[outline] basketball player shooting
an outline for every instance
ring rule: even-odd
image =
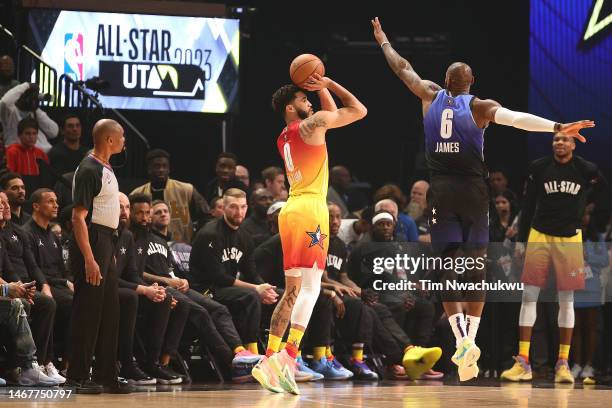
[[[483,158],[484,131],[491,122],[533,132],[546,132],[562,134],[586,142],[585,138],[579,133],[582,128],[594,127],[594,122],[585,120],[566,124],[557,123],[531,114],[513,111],[503,107],[497,101],[480,99],[470,94],[470,88],[474,81],[472,70],[466,63],[454,62],[447,68],[444,89],[433,82],[421,79],[410,63],[394,50],[382,29],[380,21],[377,17],[371,22],[376,40],[380,46],[391,69],[422,102],[427,163],[431,177],[427,200],[433,250],[440,256],[455,256],[481,257],[485,255],[489,237],[488,222],[489,197],[485,179],[489,176]],[[459,292],[446,290],[442,294],[443,305],[456,339],[456,351],[451,360],[458,366],[460,380],[464,381],[477,377],[478,373],[477,361],[480,356],[480,349],[474,344],[484,304],[485,291],[473,291],[465,294],[468,299],[465,316],[462,304],[463,296]],[[485,279],[485,269],[474,269],[466,274],[467,281],[480,282]],[[455,270],[441,270],[439,279],[446,285],[446,281],[458,279]]]
[[[274,392],[286,391],[295,394],[300,394],[294,378],[295,362],[301,340],[320,292],[321,278],[325,267],[329,240],[329,215],[326,201],[328,185],[328,159],[325,138],[327,130],[348,125],[363,118],[367,112],[365,106],[345,88],[332,80],[315,73],[300,85],[306,90],[318,92],[322,109],[315,114],[304,90],[295,85],[286,85],[277,90],[272,97],[273,109],[283,117],[287,125],[277,139],[277,146],[284,163],[290,186],[289,198],[279,215],[279,229],[282,245],[286,286],[285,291],[272,316],[269,339],[265,358],[252,370],[252,374],[263,387]],[[291,325],[285,348],[279,352],[281,340],[290,321]],[[330,90],[341,100],[343,107],[338,109],[331,95]]]

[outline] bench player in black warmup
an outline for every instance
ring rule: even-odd
[[[576,142],[570,137],[558,134],[553,137],[553,154],[534,161],[529,168],[527,190],[523,210],[519,221],[518,256],[524,251],[524,242],[528,241],[522,278],[525,285],[519,319],[519,352],[513,367],[503,372],[501,378],[510,381],[528,381],[532,379],[532,371],[529,362],[529,352],[532,329],[536,319],[536,311],[540,288],[545,288],[550,265],[554,267],[558,292],[559,311],[558,320],[560,345],[557,363],[555,369],[555,383],[574,383],[568,364],[568,360],[575,318],[573,299],[574,291],[585,289],[584,262],[581,227],[583,214],[588,201],[597,202],[607,183],[595,164],[573,154]]]
[[[119,219],[118,183],[109,161],[112,155],[122,152],[125,140],[123,128],[114,120],[103,119],[94,124],[93,133],[94,149],[81,162],[74,175],[73,192],[74,206],[72,216],[74,240],[70,242],[69,251],[71,270],[74,275],[74,297],[71,322],[71,356],[66,385],[75,388],[76,393],[99,393],[103,391],[114,393],[130,393],[133,387],[118,381],[117,363],[117,351],[119,312],[116,269],[114,259],[114,247]],[[97,356],[93,382],[89,374],[94,354]]]
[[[391,69],[422,102],[427,163],[431,176],[431,185],[427,196],[432,245],[436,254],[446,257],[466,256],[475,258],[484,256],[488,242],[488,216],[489,200],[486,182],[487,172],[483,158],[484,131],[491,122],[534,132],[557,132],[586,141],[579,133],[581,129],[595,126],[591,120],[564,124],[558,123],[526,113],[512,111],[491,100],[482,100],[470,94],[470,88],[474,81],[471,69],[466,63],[456,62],[447,67],[444,89],[435,83],[421,79],[407,60],[403,58],[393,49],[381,27],[380,21],[376,18],[371,21],[375,36]],[[467,303],[466,317],[462,305],[463,295],[455,291],[444,290],[442,294],[443,306],[456,339],[457,350],[452,359],[459,369],[460,380],[464,381],[478,376],[477,360],[480,356],[480,349],[474,343],[484,304],[485,291],[473,291],[466,293]],[[466,279],[474,283],[484,281],[486,271],[482,268],[466,272]],[[443,284],[458,279],[454,270],[443,270],[440,277]]]

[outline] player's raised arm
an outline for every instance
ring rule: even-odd
[[[331,94],[328,89],[324,88],[322,89],[321,89],[317,92],[319,97],[320,102],[321,110],[328,111],[335,111],[338,109],[336,104]]]
[[[513,127],[524,130],[534,132],[543,132],[560,133],[574,138],[584,143],[587,140],[579,133],[581,129],[594,127],[595,123],[590,120],[585,120],[569,123],[557,123],[547,119],[538,116],[523,112],[513,111],[503,107],[498,102],[491,100],[483,100],[475,99],[472,107],[475,119],[480,127],[484,127],[490,122]]]
[[[433,82],[421,79],[407,60],[399,55],[392,47],[386,35],[382,29],[379,19],[377,17],[371,21],[373,27],[375,39],[381,47],[388,64],[393,71],[406,85],[415,95],[425,102],[430,102],[434,99],[436,92],[442,88]]]
[[[321,110],[304,120],[300,126],[300,132],[304,136],[319,134],[324,138],[324,132],[317,132],[316,129],[326,129],[342,127],[361,119],[367,115],[367,108],[350,92],[342,86],[329,78],[313,74],[304,86],[305,89],[313,91],[323,91],[327,89],[336,95],[341,100],[343,107],[337,109],[332,111]]]

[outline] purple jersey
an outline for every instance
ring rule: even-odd
[[[487,171],[484,161],[483,151],[484,141],[484,130],[477,126],[472,116],[471,105],[474,95],[462,94],[454,97],[446,90],[441,90],[436,95],[424,118],[424,124],[426,155],[428,165],[431,175],[450,175],[487,177]]]

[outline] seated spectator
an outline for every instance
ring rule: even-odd
[[[492,195],[497,195],[507,190],[508,188],[508,180],[506,176],[503,171],[499,170],[494,170],[489,173],[489,184],[491,188]]]
[[[29,386],[35,385],[44,386],[52,386],[57,385],[61,382],[45,375],[45,367],[40,367],[35,358],[36,348],[27,318],[27,313],[24,307],[32,304],[36,288],[36,281],[29,281],[27,285],[20,281],[21,277],[12,266],[5,246],[0,244],[0,325],[5,327],[3,331],[8,332],[13,343],[9,354],[18,357],[16,362],[22,369],[15,371],[17,376],[16,380],[20,385]],[[0,221],[5,222],[4,216],[6,215],[5,207],[6,201],[0,201]],[[54,368],[58,379],[63,379]],[[6,384],[4,380],[0,380],[0,383]],[[49,335],[48,327],[45,334]]]
[[[215,171],[216,177],[209,182],[206,187],[206,199],[210,202],[216,197],[222,197],[226,190],[232,188],[236,188],[248,193],[248,187],[236,178],[237,158],[235,154],[227,152],[223,152],[218,155],[215,167]]]
[[[211,215],[215,218],[219,218],[223,217],[224,213],[223,206],[223,198],[221,197],[215,197],[211,202]]]
[[[260,179],[256,179],[252,181],[251,181],[249,186],[251,190],[256,190],[260,188],[265,188],[265,183]]]
[[[251,379],[249,364],[256,364],[262,357],[256,353],[256,344],[249,344],[247,350],[237,331],[228,308],[203,292],[192,289],[186,279],[177,278],[172,269],[172,262],[166,238],[169,222],[167,204],[163,203],[167,210],[156,215],[155,225],[162,230],[151,230],[152,219],[150,198],[143,194],[136,194],[130,197],[131,213],[131,227],[134,234],[137,259],[137,265],[144,270],[143,279],[151,283],[157,283],[166,287],[166,292],[180,303],[188,304],[190,308],[188,320],[190,327],[194,329],[201,343],[209,348],[219,363],[222,371],[227,375],[231,367],[231,379],[236,382],[245,382]],[[251,315],[242,310],[245,316]],[[156,201],[156,206],[161,204]]]
[[[377,190],[374,196],[374,203],[377,203],[385,199],[389,199],[393,200],[397,208],[395,211],[389,203],[384,204],[386,210],[391,212],[396,218],[396,235],[399,241],[414,242],[418,241],[418,234],[416,225],[413,219],[399,209],[405,208],[406,204],[406,198],[401,189],[396,184],[386,184]],[[382,207],[376,208],[375,206],[374,212],[384,209]]]
[[[169,177],[170,173],[170,158],[169,153],[161,149],[153,149],[146,155],[149,182],[133,190],[131,194],[140,193],[146,194],[154,200],[163,200],[169,203],[171,211],[171,218],[169,230],[172,235],[172,240],[178,242],[191,242],[194,230],[199,229],[210,217],[208,203],[192,184],[178,181]]]
[[[411,189],[410,196],[410,201],[405,210],[408,216],[414,220],[416,225],[417,225],[418,237],[419,242],[431,242],[431,238],[429,230],[429,223],[427,217],[424,213],[427,207],[427,192],[429,188],[429,183],[423,180],[419,180],[414,183]]]
[[[167,294],[164,287],[155,283],[149,285],[142,278],[143,271],[138,266],[132,233],[128,230],[130,218],[130,202],[125,194],[119,193],[120,211],[119,234],[115,252],[119,290],[120,316],[119,329],[118,358],[121,364],[120,375],[134,385],[161,384],[177,384],[182,382],[182,378],[166,369],[171,357],[178,353],[178,348],[189,313],[189,305],[183,302],[179,304],[171,295]],[[144,372],[134,358],[134,346],[135,332],[138,327],[145,348],[144,358],[141,362]]]
[[[250,180],[249,173],[248,169],[244,166],[240,165],[236,165],[236,179],[241,182],[248,188],[250,187]]]
[[[253,353],[257,352],[257,344],[261,314],[261,304],[274,304],[278,297],[272,285],[264,282],[257,272],[253,252],[255,248],[251,237],[241,229],[248,206],[245,192],[238,189],[229,189],[224,194],[224,216],[209,223],[196,234],[190,259],[190,271],[192,278],[191,286],[199,292],[212,291],[214,298],[229,309],[241,335]]]
[[[67,173],[74,172],[87,153],[89,149],[81,144],[82,130],[81,122],[79,116],[75,114],[67,114],[62,120],[60,130],[63,137],[61,141],[57,143],[49,150],[48,155],[52,169],[56,172],[59,177]]]
[[[28,321],[26,311],[21,299],[30,296],[28,289],[20,282],[7,283],[0,277],[0,322],[3,332],[7,333],[11,342],[9,346],[16,358],[15,362],[20,369],[15,372],[19,373],[15,381],[22,386],[55,386],[59,383],[47,376],[39,366],[35,358],[36,348]],[[4,380],[0,378],[0,385],[7,384]]]
[[[391,199],[384,199],[377,202],[374,207],[374,212],[385,211],[391,213],[396,221],[394,234],[397,241],[402,242],[418,242],[418,234],[415,222],[408,215],[399,212],[397,203]]]
[[[51,146],[47,139],[52,139],[57,137],[59,128],[57,124],[47,116],[47,114],[39,108],[39,93],[38,84],[22,83],[9,90],[0,100],[0,118],[3,128],[5,145],[8,146],[12,144],[19,143],[18,132],[18,125],[20,121],[27,117],[33,118],[38,124],[38,132],[37,136],[36,147],[42,150],[46,153],[50,150]]]
[[[288,194],[285,182],[285,175],[283,171],[280,167],[270,166],[272,167],[268,167],[262,171],[262,176],[264,183],[265,188],[272,194],[274,201],[284,201],[288,199]]]
[[[31,219],[31,215],[24,211],[22,208],[25,202],[26,192],[25,185],[21,175],[11,172],[3,175],[0,179],[0,186],[6,194],[8,198],[11,210],[11,218],[13,223],[19,226],[22,226]]]
[[[343,218],[346,218],[349,213],[362,210],[367,204],[367,199],[361,191],[351,188],[351,175],[348,169],[343,166],[335,166],[331,168],[329,176],[329,185],[327,197],[327,202],[333,202],[341,208]]]
[[[269,206],[267,212],[267,216],[268,224],[270,228],[271,234],[278,234],[279,232],[278,222],[278,218],[280,211],[286,203],[285,201],[278,201]]]
[[[373,212],[371,207],[366,207],[361,213],[361,218],[354,218],[342,219],[339,231],[338,236],[345,244],[349,253],[356,244],[367,235],[371,228],[371,220]]]
[[[251,215],[245,219],[240,227],[252,237],[255,247],[259,246],[263,242],[272,235],[270,229],[267,214],[268,209],[273,201],[272,194],[266,189],[259,189],[252,192],[250,198],[250,203]]]
[[[19,143],[9,145],[6,149],[6,153],[7,167],[10,171],[18,173],[24,176],[40,176],[40,171],[39,166],[36,160],[41,159],[49,164],[49,159],[45,152],[35,146],[37,138],[38,128],[38,123],[30,117],[26,117],[18,123],[18,131]]]
[[[372,306],[383,323],[392,334],[393,339],[404,352],[402,361],[409,379],[418,379],[423,375],[428,376],[439,377],[439,373],[430,371],[442,354],[441,349],[437,347],[429,348],[414,347],[412,342],[402,327],[409,318],[418,325],[414,331],[419,345],[424,346],[429,340],[433,325],[433,304],[425,300],[419,301],[417,297],[408,291],[377,291],[378,301]],[[364,290],[371,292],[374,288],[374,281],[379,280],[383,282],[396,283],[405,278],[400,270],[394,268],[381,273],[374,273],[374,264],[376,259],[393,258],[400,253],[402,247],[394,238],[395,217],[389,211],[380,211],[374,214],[372,223],[371,242],[361,242],[354,248],[349,257],[347,266],[348,276]]]
[[[67,276],[60,239],[50,229],[51,220],[57,218],[58,208],[55,193],[49,189],[37,189],[32,195],[33,212],[32,217],[23,227],[29,238],[29,245],[32,250],[35,260],[42,273],[42,281],[38,283],[43,286],[41,292],[53,298],[57,306],[56,317],[56,327],[62,327],[64,345],[61,356],[66,357],[69,351],[68,338],[69,328],[67,323],[71,318],[74,289],[74,284]],[[61,331],[56,329],[56,333]]]
[[[20,84],[14,77],[14,71],[15,71],[13,59],[9,55],[0,56],[0,99],[11,89]]]
[[[75,171],[63,174],[60,179],[58,179],[53,187],[53,189],[56,194],[58,199],[58,203],[60,210],[72,204],[72,188]]]
[[[31,324],[38,357],[42,364],[41,368],[47,376],[59,383],[65,383],[65,378],[60,375],[53,363],[54,346],[53,335],[57,306],[46,278],[37,264],[30,246],[30,240],[26,233],[11,222],[11,212],[7,196],[4,192],[0,192],[0,203],[3,209],[0,224],[0,238],[8,257],[16,281],[25,282],[36,282],[39,289],[33,292],[33,304],[30,308],[29,314],[32,320]],[[59,317],[70,319],[69,315]]]

